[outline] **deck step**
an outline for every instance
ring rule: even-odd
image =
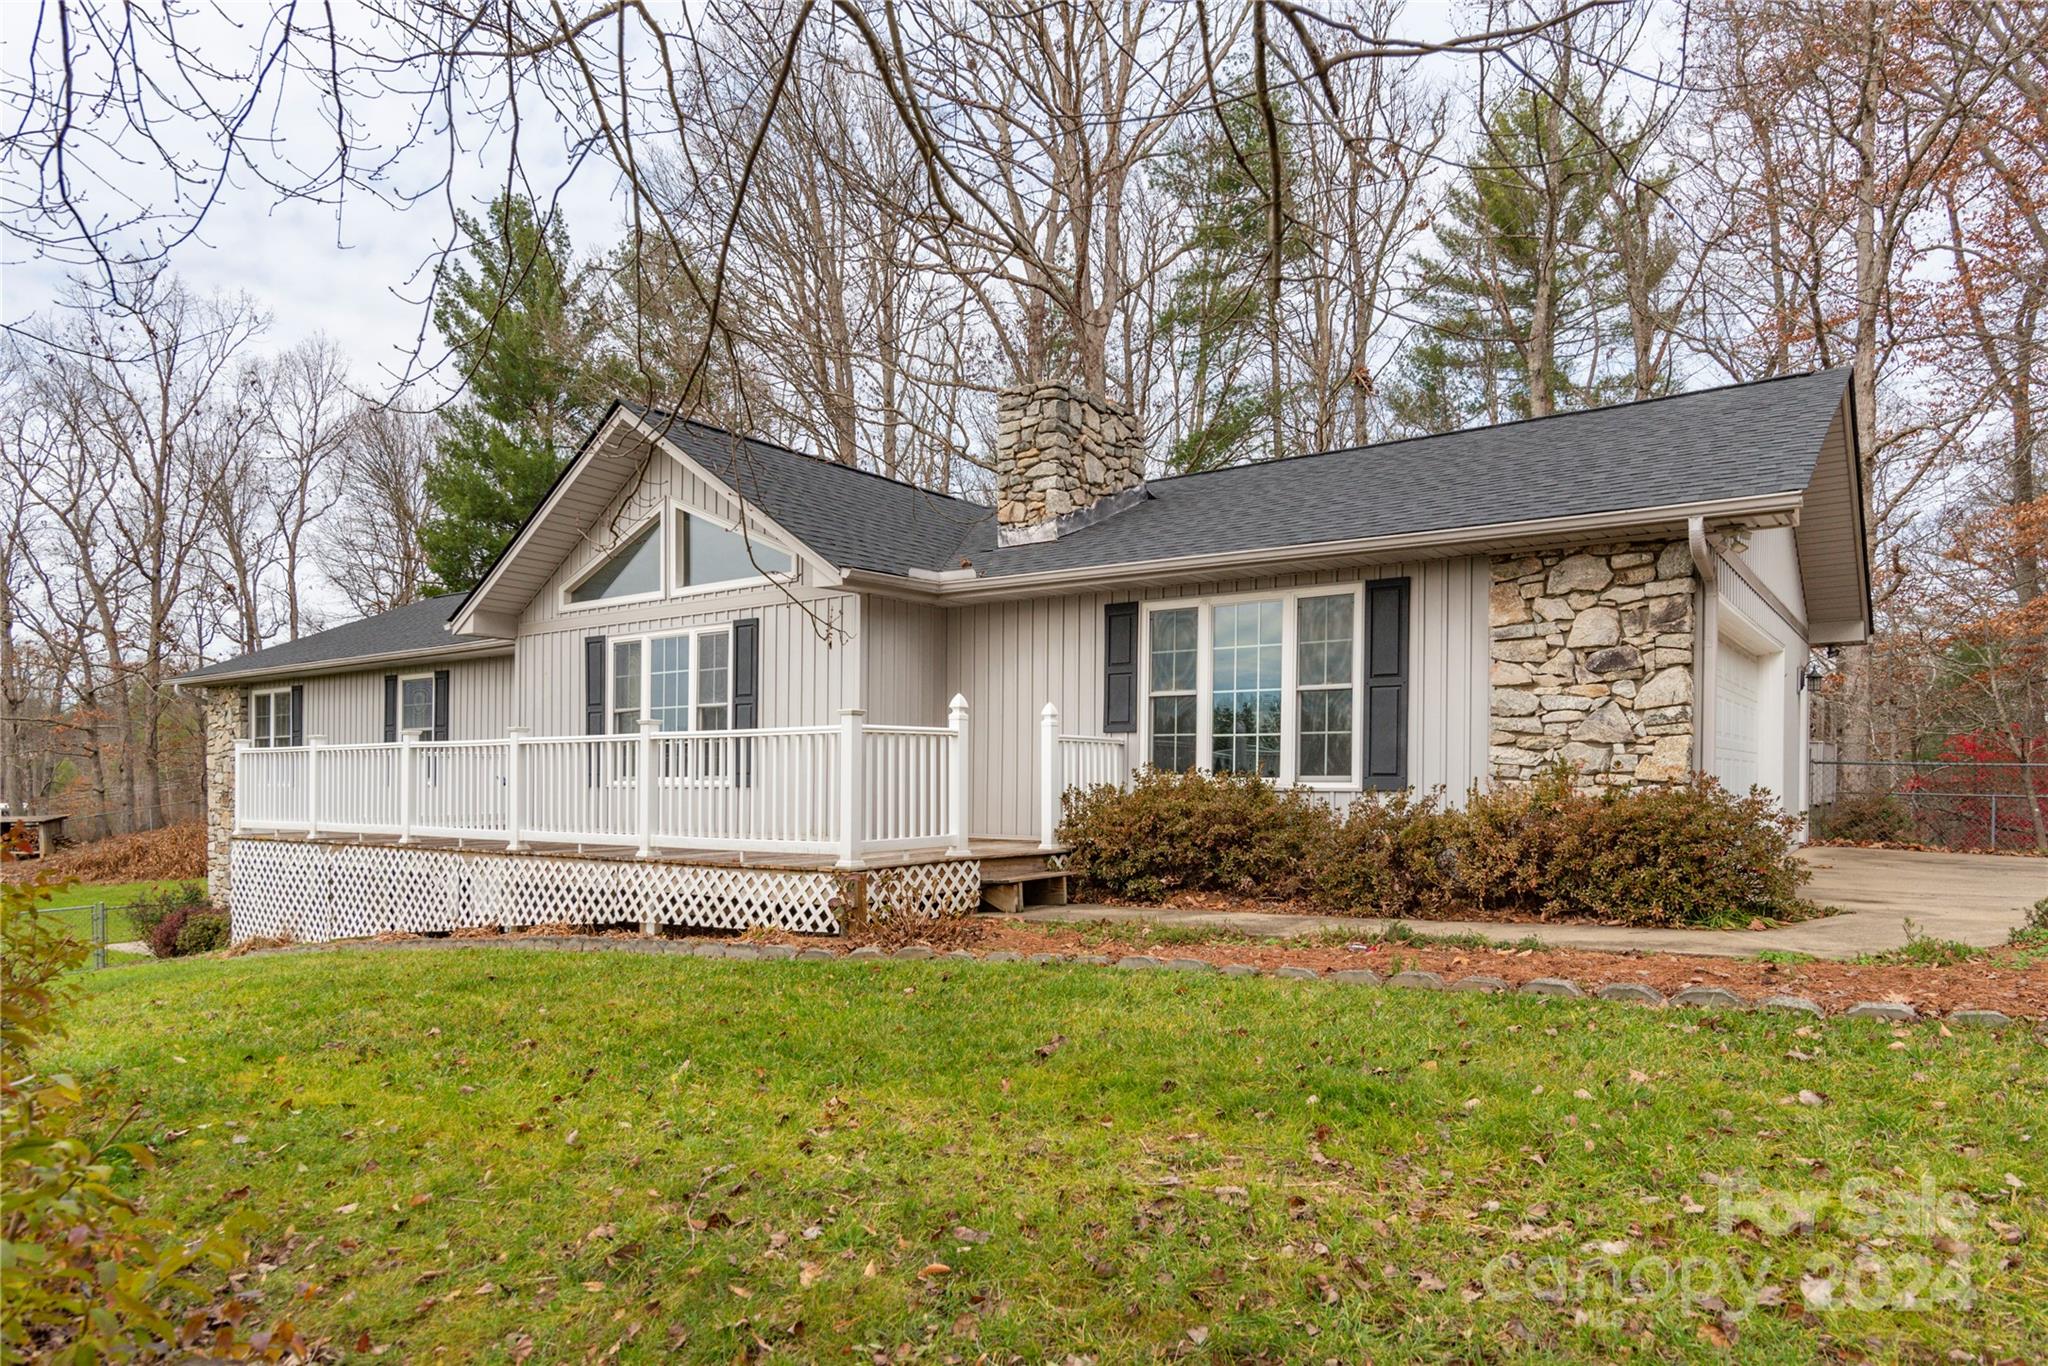
[[[1054,864],[1055,855],[1038,853],[985,857],[980,860],[980,875],[984,883],[1018,881],[1061,875],[1063,870]]]
[[[1068,903],[1068,875],[1045,854],[987,859],[981,862],[981,910],[998,913],[1013,913],[1029,906],[1064,905]]]

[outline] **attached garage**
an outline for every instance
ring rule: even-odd
[[[1765,683],[1764,659],[1741,648],[1735,642],[1724,637],[1715,662],[1715,689],[1716,707],[1713,770],[1727,787],[1740,792],[1764,780],[1760,770],[1761,701]],[[1776,783],[1764,784],[1778,791]]]

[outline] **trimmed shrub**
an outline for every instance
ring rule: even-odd
[[[229,936],[228,912],[209,904],[203,883],[186,882],[137,899],[128,909],[132,921],[155,957],[165,959],[213,950],[227,946]]]
[[[1068,868],[1097,892],[1134,900],[1157,900],[1181,891],[1202,890],[1295,901],[1332,913],[1438,917],[1473,911],[1657,925],[1713,926],[1800,915],[1796,891],[1808,872],[1791,854],[1799,825],[1759,792],[1736,796],[1705,776],[1683,786],[1579,791],[1568,768],[1557,767],[1526,784],[1472,792],[1463,807],[1446,806],[1440,793],[1364,798],[1344,812],[1251,777],[1141,773],[1129,791],[1106,788],[1071,795],[1060,838],[1073,846]]]
[[[128,913],[139,937],[150,944],[159,957],[173,956],[158,945],[160,927],[175,916],[182,925],[183,916],[193,909],[208,904],[204,884],[189,880],[139,896],[129,906]],[[174,927],[163,941],[164,945],[174,948],[177,931]]]
[[[174,940],[175,956],[184,956],[214,951],[227,947],[229,940],[229,918],[227,912],[208,907],[187,912]]]
[[[1334,813],[1307,793],[1283,789],[1253,776],[1166,772],[1147,768],[1136,775],[1130,790],[1106,786],[1068,793],[1060,839],[1073,846],[1067,867],[1089,884],[1114,896],[1155,901],[1181,891],[1210,891],[1284,899],[1304,895],[1311,885],[1310,853],[1326,841]]]
[[[1547,880],[1556,912],[1649,925],[1710,926],[1795,916],[1803,912],[1795,894],[1809,871],[1791,854],[1801,823],[1780,811],[1774,800],[1755,788],[1743,795],[1732,794],[1711,777],[1699,777],[1686,786],[1608,792],[1594,799],[1580,798],[1585,808],[1568,821]]]

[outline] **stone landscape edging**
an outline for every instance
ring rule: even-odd
[[[1568,978],[1534,978],[1514,988],[1498,977],[1475,975],[1447,983],[1437,973],[1405,971],[1385,980],[1368,968],[1323,971],[1297,964],[1266,968],[1240,963],[1219,966],[1198,958],[1042,952],[1024,956],[1007,949],[977,954],[964,948],[941,952],[921,943],[890,950],[871,945],[844,950],[825,945],[754,944],[704,940],[570,935],[521,935],[331,941],[247,949],[233,955],[246,957],[356,949],[413,950],[475,947],[578,952],[636,952],[739,961],[957,962],[1114,967],[1121,970],[1261,975],[1280,980],[1308,980],[1338,985],[1576,999],[1698,1011],[1758,1010],[1824,1017],[1829,1013],[1809,998],[1775,994],[1752,1002],[1723,987],[1688,988],[1669,998],[1642,983],[1608,982],[1588,993]],[[1997,1031],[2022,1022],[1999,1011],[1961,1007],[1944,1016],[1924,1015],[1908,1002],[1863,1000],[1836,1012],[1842,1018],[1872,1019],[1898,1024],[1938,1020]]]

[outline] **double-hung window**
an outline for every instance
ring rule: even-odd
[[[1150,620],[1150,762],[1154,767],[1167,772],[1185,772],[1199,765],[1198,696],[1199,628],[1195,607],[1154,610]]]
[[[434,679],[431,673],[399,676],[399,728],[401,735],[409,734],[430,736],[434,733],[435,717]]]
[[[1254,774],[1275,780],[1347,788],[1358,782],[1359,642],[1363,617],[1359,588],[1287,591],[1267,596],[1173,603],[1150,608],[1145,616],[1145,755],[1155,768],[1177,772],[1199,767],[1213,772]]]
[[[251,697],[251,743],[258,747],[281,747],[290,745],[292,729],[292,694],[289,688],[254,692]]]
[[[1299,598],[1297,602],[1297,775],[1305,781],[1350,779],[1353,771],[1354,653],[1356,598],[1352,593]]]

